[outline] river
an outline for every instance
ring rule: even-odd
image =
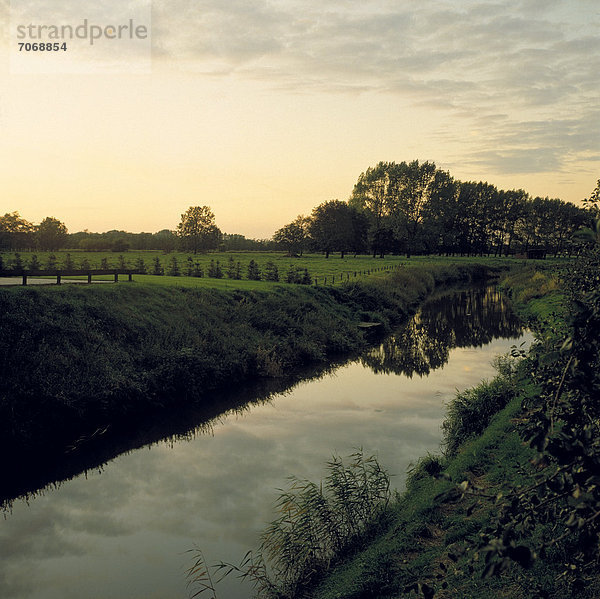
[[[184,573],[192,558],[188,551],[198,544],[209,563],[240,560],[248,549],[256,546],[259,533],[273,517],[272,505],[289,475],[317,480],[324,474],[324,463],[334,454],[346,456],[361,445],[366,455],[377,454],[380,463],[390,471],[394,488],[402,489],[409,465],[425,454],[439,449],[445,405],[456,393],[494,375],[492,359],[514,345],[531,341],[501,295],[491,286],[444,294],[429,300],[407,324],[361,355],[316,378],[305,380],[267,399],[230,411],[183,434],[120,455],[103,465],[14,502],[0,521],[0,596],[6,599],[160,599],[188,597]],[[247,599],[251,590],[231,578],[220,585],[220,599]]]

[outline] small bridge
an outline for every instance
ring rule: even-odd
[[[21,285],[27,285],[30,277],[56,278],[56,284],[61,285],[63,277],[70,277],[74,276],[81,277],[87,277],[87,283],[92,283],[92,277],[99,275],[108,275],[114,277],[114,283],[119,282],[119,275],[124,275],[128,276],[128,280],[132,282],[134,274],[144,274],[142,271],[130,269],[87,269],[83,270],[77,269],[25,270],[0,270],[0,278],[21,278]]]

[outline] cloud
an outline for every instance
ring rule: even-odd
[[[474,127],[477,121],[488,119],[488,137],[481,139],[482,162],[503,172],[522,172],[546,164],[545,168],[560,169],[566,165],[566,156],[589,151],[593,136],[580,133],[590,127],[593,107],[598,104],[600,85],[600,37],[597,32],[598,12],[592,0],[583,0],[569,10],[559,1],[524,0],[518,3],[477,1],[412,3],[381,0],[369,3],[295,1],[287,0],[276,4],[266,1],[220,3],[215,0],[196,2],[155,0],[154,45],[157,59],[177,61],[181,67],[218,76],[235,76],[258,81],[272,89],[308,93],[388,93],[418,105],[433,108],[463,123],[460,127]],[[527,136],[531,134],[557,144],[542,155],[522,162],[523,155],[534,145]],[[496,120],[496,114],[507,114],[507,119]],[[562,139],[558,134],[566,128],[568,135]],[[508,119],[511,130],[503,134]]]

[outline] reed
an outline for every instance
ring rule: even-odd
[[[305,589],[335,561],[361,546],[387,508],[390,498],[390,476],[374,456],[365,457],[360,448],[349,457],[350,462],[347,466],[340,457],[335,456],[326,464],[327,474],[319,484],[291,476],[288,490],[282,490],[275,504],[278,516],[263,531],[258,551],[249,551],[239,565],[222,562],[212,567],[213,577],[200,549],[193,550],[194,562],[188,571],[188,585],[193,591],[192,598],[208,591],[216,599],[215,585],[225,577],[233,573],[252,582],[257,596],[267,599],[287,599],[302,597]]]

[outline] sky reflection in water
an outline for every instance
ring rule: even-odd
[[[159,444],[118,457],[99,472],[91,472],[33,498],[29,505],[18,500],[0,526],[0,595],[5,598],[66,599],[138,599],[186,597],[184,571],[191,557],[184,553],[198,543],[210,564],[222,560],[238,561],[256,542],[259,532],[272,517],[272,503],[290,474],[317,480],[323,475],[323,465],[334,452],[345,456],[361,445],[367,454],[377,453],[382,464],[394,474],[393,485],[401,489],[408,465],[429,451],[438,450],[444,405],[456,392],[493,375],[492,358],[509,350],[520,333],[519,324],[492,288],[448,296],[428,303],[411,322],[366,354],[323,378],[298,384],[295,388],[249,410],[220,417],[209,434],[171,444]],[[250,590],[230,581],[221,586],[220,596],[231,599],[250,597]]]

